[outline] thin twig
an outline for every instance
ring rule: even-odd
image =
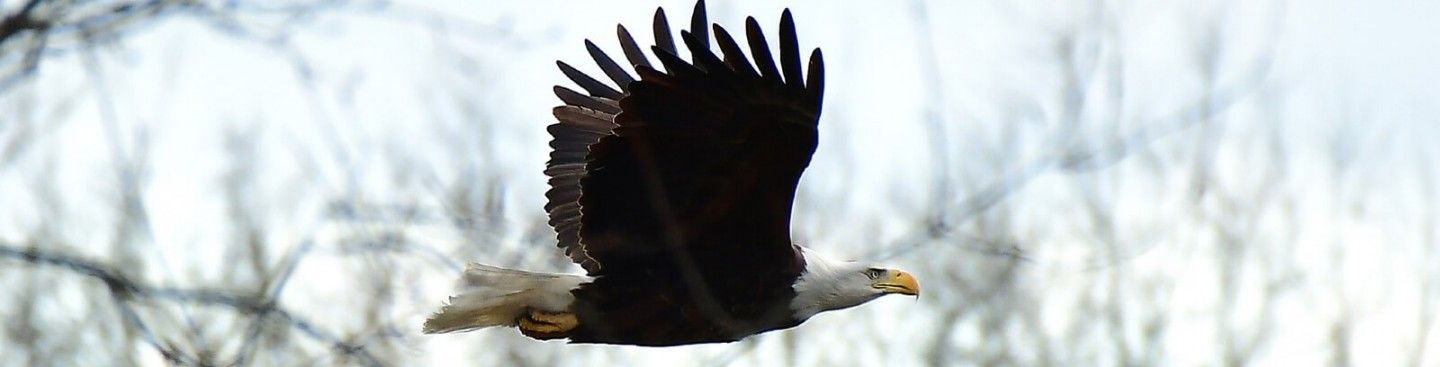
[[[13,258],[30,264],[56,267],[99,280],[105,285],[129,322],[136,323],[148,342],[169,360],[180,362],[185,360],[173,349],[161,345],[133,310],[129,311],[129,301],[136,299],[160,300],[228,308],[243,314],[254,315],[259,322],[267,318],[273,318],[306,335],[313,339],[330,345],[331,349],[347,356],[358,357],[365,365],[376,366],[384,365],[366,350],[365,345],[346,342],[332,332],[325,330],[281,307],[275,301],[265,298],[232,294],[224,291],[211,289],[186,289],[171,287],[156,287],[134,281],[100,263],[53,251],[18,247],[0,244],[0,257]]]
[[[1141,123],[1141,127],[1115,143],[1087,151],[1065,151],[1035,160],[1004,176],[958,203],[955,210],[941,212],[954,214],[947,217],[933,219],[870,256],[875,259],[889,259],[953,236],[960,225],[979,216],[1038,177],[1054,171],[1087,172],[1104,169],[1126,158],[1132,153],[1143,150],[1157,140],[1208,122],[1259,91],[1270,77],[1281,36],[1277,25],[1265,53],[1258,58],[1258,65],[1247,73],[1240,81],[1209,95],[1192,105],[1165,116]],[[1017,248],[997,250],[986,247],[980,250],[1028,261]]]

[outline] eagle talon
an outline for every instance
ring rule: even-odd
[[[564,337],[567,333],[578,326],[578,320],[574,313],[564,312],[551,312],[535,309],[531,309],[519,319],[519,328],[524,335],[545,339]]]

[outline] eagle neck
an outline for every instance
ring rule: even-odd
[[[818,313],[837,308],[832,306],[838,302],[837,298],[841,297],[840,286],[842,273],[848,272],[851,263],[842,261],[833,260],[815,251],[800,247],[804,262],[804,270],[797,279],[793,286],[796,296],[792,301],[790,307],[794,313],[795,321],[804,321]]]

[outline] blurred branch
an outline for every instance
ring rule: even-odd
[[[26,31],[42,34],[49,24],[34,18],[32,14],[39,0],[31,0],[14,13],[6,16],[0,22],[0,61],[7,59],[4,55],[8,54],[6,44],[16,35]],[[46,38],[42,36],[37,36],[31,38],[16,69],[12,72],[0,71],[0,90],[4,90],[10,85],[35,71],[39,63],[40,51],[44,49]]]
[[[1155,141],[1193,127],[1205,124],[1262,89],[1273,69],[1281,33],[1278,19],[1273,23],[1276,27],[1256,63],[1239,81],[1203,96],[1193,104],[1169,114],[1136,123],[1141,127],[1119,139],[1090,150],[1081,150],[1064,147],[1057,153],[1037,159],[1014,170],[957,203],[954,210],[941,210],[942,215],[930,217],[916,229],[873,254],[870,258],[889,259],[943,239],[966,236],[957,235],[959,226],[984,213],[1040,176],[1057,171],[1081,173],[1105,169],[1123,160],[1132,153],[1145,150]],[[1019,260],[1030,261],[1016,245],[981,239],[993,245],[971,249],[984,253],[1004,256]],[[1276,9],[1277,19],[1284,9]]]
[[[172,9],[197,4],[192,2],[170,1],[138,1],[111,3],[103,6],[84,2],[66,2],[56,1],[46,2],[31,0],[11,14],[5,16],[0,23],[0,55],[25,54],[14,70],[0,70],[0,90],[6,89],[29,76],[38,68],[41,54],[52,46],[54,39],[68,35],[78,35],[77,39],[88,41],[94,38],[112,36],[127,29],[126,25],[135,24],[135,20],[158,14]],[[30,41],[21,45],[14,45],[22,36]],[[23,48],[22,52],[14,52],[18,48]]]
[[[8,64],[13,55],[21,55],[13,67],[0,68],[0,91],[6,90],[29,77],[37,70],[43,56],[56,54],[99,41],[114,41],[129,31],[153,24],[167,15],[188,15],[207,24],[220,32],[236,38],[255,41],[272,46],[287,45],[288,29],[311,19],[320,11],[355,10],[366,12],[385,10],[385,15],[399,21],[421,24],[474,38],[501,42],[512,48],[525,46],[524,38],[505,24],[494,25],[473,21],[422,6],[410,4],[394,4],[387,0],[317,0],[294,2],[176,0],[139,0],[98,2],[29,0],[10,14],[0,14],[0,64]],[[555,31],[549,30],[542,36],[554,38]]]
[[[240,38],[250,38],[272,43],[282,38],[285,29],[321,9],[348,4],[346,0],[328,0],[305,2],[299,5],[259,6],[240,1],[210,2],[199,0],[142,0],[97,2],[47,1],[32,0],[0,19],[0,64],[7,64],[12,55],[22,55],[14,67],[0,68],[0,92],[29,77],[38,69],[42,56],[70,51],[76,47],[115,40],[129,31],[154,24],[168,14],[191,14],[224,32]],[[277,19],[271,26],[248,24],[241,19],[240,14]],[[271,32],[258,32],[262,28],[269,28]]]
[[[951,155],[948,150],[951,145],[950,136],[947,132],[944,113],[940,107],[949,99],[943,86],[943,72],[940,58],[936,49],[941,44],[935,41],[929,16],[930,12],[923,1],[916,0],[911,3],[911,18],[915,20],[914,25],[918,30],[919,42],[926,47],[919,47],[922,75],[930,75],[920,85],[926,92],[927,99],[924,109],[923,117],[929,151],[932,162],[932,192],[928,194],[933,202],[950,202],[956,195],[949,189],[954,186],[951,176],[952,166]],[[936,205],[930,215],[944,218],[951,207],[944,205]]]
[[[30,0],[15,12],[0,19],[0,45],[2,45],[11,37],[22,31],[31,31],[42,30],[47,27],[48,23],[35,18],[32,15],[40,0]]]
[[[23,248],[0,244],[0,257],[10,258],[35,265],[56,267],[98,280],[105,284],[111,296],[127,320],[141,330],[147,341],[169,360],[176,363],[183,363],[190,359],[182,355],[174,348],[162,345],[129,303],[137,299],[159,300],[222,307],[260,319],[267,318],[281,322],[313,339],[329,345],[332,350],[346,356],[358,358],[364,365],[378,366],[382,363],[367,351],[364,344],[355,344],[344,341],[338,336],[282,308],[271,298],[238,295],[212,289],[188,289],[152,286],[129,279],[111,267],[75,256],[32,248]]]

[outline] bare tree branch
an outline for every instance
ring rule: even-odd
[[[163,345],[131,307],[130,302],[138,299],[161,300],[182,303],[225,307],[242,314],[252,315],[259,320],[268,319],[280,322],[316,340],[329,345],[333,351],[345,356],[358,358],[364,365],[381,366],[381,362],[367,351],[365,345],[347,342],[334,333],[317,326],[312,322],[281,307],[271,298],[240,295],[212,289],[189,289],[169,287],[156,287],[131,280],[110,267],[97,262],[51,251],[0,244],[0,257],[10,258],[37,266],[52,266],[101,281],[108,289],[112,298],[128,321],[138,327],[149,344],[172,362],[185,364],[194,359],[182,355],[174,348]]]
[[[1257,57],[1255,65],[1233,84],[1215,90],[1189,106],[1163,116],[1138,123],[1141,127],[1118,140],[1091,150],[1073,150],[1063,147],[1056,153],[1021,166],[955,204],[952,210],[941,210],[942,215],[928,218],[916,229],[872,254],[872,258],[889,259],[944,239],[957,237],[958,227],[984,213],[1036,178],[1055,171],[1088,172],[1104,169],[1124,159],[1135,152],[1144,150],[1157,140],[1208,122],[1261,90],[1269,79],[1273,68],[1281,35],[1279,24],[1283,8],[1275,9],[1274,32],[1269,33],[1273,37],[1267,41],[1264,53]],[[991,239],[988,246],[969,247],[978,252],[1004,256],[1029,261],[1020,251],[1018,246],[1003,243],[997,247]]]
[[[31,15],[41,0],[30,0],[15,12],[0,19],[0,47],[13,36],[23,31],[31,31],[42,30],[48,26],[48,23],[34,17]]]

